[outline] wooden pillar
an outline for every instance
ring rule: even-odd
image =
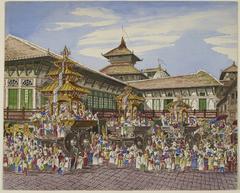
[[[49,106],[50,108],[50,116],[54,115],[53,114],[53,104],[54,106],[53,102],[50,102]]]
[[[37,86],[36,87],[37,83],[36,78],[33,79],[33,84],[34,86],[32,92],[32,105],[33,109],[36,109],[37,103],[37,94],[36,90]]]
[[[6,114],[6,118],[8,121],[9,113],[9,107],[7,105],[6,111],[7,110]]]
[[[57,115],[59,115],[60,111],[60,105],[57,101],[56,107],[57,105],[57,110],[56,108],[57,112]]]
[[[5,92],[4,98],[5,104],[5,108],[9,107],[8,106],[8,79],[6,79],[6,83],[5,84],[6,86],[4,90]]]
[[[22,120],[26,119],[25,118],[25,108],[23,106],[22,111]]]

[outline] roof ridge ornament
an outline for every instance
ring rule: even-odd
[[[60,53],[62,54],[64,58],[68,58],[68,57],[71,53],[69,49],[68,49],[66,45],[65,46],[62,52]]]
[[[122,36],[120,45],[117,47],[121,49],[123,48],[127,48],[126,43],[123,36]]]

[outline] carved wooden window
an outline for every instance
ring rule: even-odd
[[[33,86],[33,81],[28,79],[22,81],[22,86],[28,87],[26,86]]]
[[[11,87],[17,87],[18,85],[18,80],[14,79],[10,79],[9,81],[8,79],[8,86]]]
[[[92,95],[88,95],[87,101],[88,103],[88,108],[92,108],[93,106],[93,96]]]

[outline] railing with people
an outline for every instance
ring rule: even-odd
[[[198,118],[214,118],[218,116],[216,115],[218,115],[216,110],[197,110],[193,109],[195,110],[189,110],[185,113],[189,116],[196,116]],[[169,114],[169,112],[165,110],[158,111],[152,110],[145,110],[145,111],[141,113],[141,117],[154,118],[160,118],[161,116],[162,115]]]
[[[18,109],[13,109],[5,108],[4,111],[4,120],[16,120],[29,121],[30,119],[35,113],[40,112],[41,112],[41,110],[40,108],[32,109],[24,109],[26,108]],[[117,116],[117,114],[115,110],[109,109],[104,109],[104,111],[101,109],[95,109],[91,111],[94,114],[98,112],[98,116],[100,119],[105,118],[111,118],[113,116]]]
[[[41,110],[40,108],[32,109],[24,109],[26,108],[18,109],[11,109],[8,108],[4,109],[4,120],[18,120],[29,121],[31,116],[35,113],[37,112],[41,112]],[[199,118],[213,118],[217,117],[217,111],[215,110],[206,110],[202,111],[196,110],[189,110],[191,111],[187,111],[188,116],[195,116]],[[105,110],[99,109],[93,109],[92,112],[93,114],[98,113],[98,118],[103,119],[105,119],[113,117],[117,117],[119,116],[119,112],[115,110],[111,109],[103,109]],[[138,113],[139,116],[143,118],[159,118],[163,113],[163,115],[170,112],[164,111],[145,110],[143,111]]]

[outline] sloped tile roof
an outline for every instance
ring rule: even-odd
[[[62,56],[52,52],[50,52],[46,49],[26,40],[9,34],[6,38],[5,41],[5,61],[11,61],[24,59],[28,59],[41,57],[48,56],[52,56],[53,58],[60,59],[62,58]],[[95,74],[106,79],[111,80],[120,84],[125,85],[125,83],[113,77],[107,75],[98,71],[94,70],[71,59],[68,59],[75,63],[77,68],[78,68],[86,74],[87,73]]]
[[[170,77],[155,79],[151,79],[135,81],[129,81],[130,86],[133,86],[139,89],[148,90],[163,89],[184,88],[199,87],[214,86],[218,86],[222,85],[219,81],[212,76],[206,72],[202,71],[200,71],[194,74],[171,77]]]
[[[125,74],[142,74],[139,70],[132,65],[130,64],[120,64],[116,65],[109,65],[104,68],[101,70],[99,71],[108,75],[112,75]]]
[[[236,64],[235,63],[234,61],[233,64],[222,71],[221,75],[220,76],[220,80],[224,80],[223,79],[226,73],[237,73],[238,72],[238,68]]]
[[[34,44],[30,42],[14,36],[12,35],[8,35],[5,41],[5,61],[18,60],[22,59],[35,58],[47,56],[52,56],[56,58],[58,58],[62,57],[48,50]]]
[[[234,62],[232,65],[226,68],[223,72],[237,72],[238,68],[236,64]]]

